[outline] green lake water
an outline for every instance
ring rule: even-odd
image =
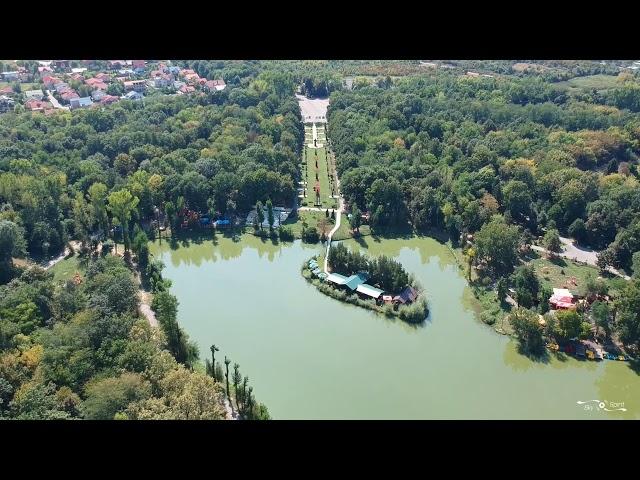
[[[517,352],[517,343],[479,322],[473,314],[471,293],[448,248],[428,237],[376,241],[368,237],[358,243],[351,240],[345,243],[373,255],[384,253],[398,259],[426,288],[431,311],[425,325],[416,328],[355,306],[347,305],[321,294],[300,276],[300,264],[322,248],[297,242],[276,244],[247,234],[235,241],[220,235],[215,239],[170,247],[167,242],[153,245],[152,252],[165,263],[163,275],[173,281],[172,292],[179,298],[179,322],[198,344],[202,357],[209,355],[209,347],[213,342],[221,348],[217,358],[229,357],[240,364],[242,374],[248,375],[257,399],[266,404],[274,419],[640,419],[640,378],[626,363],[613,361],[591,362],[551,357],[545,362],[533,361]],[[593,400],[623,402],[627,411],[604,412],[594,402],[590,411],[575,402]]]

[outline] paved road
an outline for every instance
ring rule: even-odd
[[[63,106],[55,98],[49,90],[46,90],[47,95],[49,100],[55,108],[66,110],[69,110],[69,107]]]
[[[593,250],[580,248],[574,245],[571,239],[563,237],[559,237],[563,245],[562,250],[559,254],[561,257],[572,260],[576,260],[593,266],[597,266],[597,257],[599,252]],[[630,277],[610,266],[607,266],[607,271],[626,280],[630,280]],[[540,246],[532,244],[531,247],[534,250],[544,254],[548,253],[546,249]]]
[[[560,237],[560,240],[563,245],[563,250],[561,254],[565,257],[587,263],[591,265],[596,266],[598,252],[590,249],[579,248],[573,243],[572,239],[564,237]]]

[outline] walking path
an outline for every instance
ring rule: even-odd
[[[598,252],[593,250],[580,248],[575,245],[571,239],[564,237],[560,237],[561,243],[563,244],[562,251],[557,254],[564,258],[584,263],[593,266],[597,266]],[[630,277],[610,266],[608,266],[606,270],[611,273],[626,280],[630,280]],[[532,244],[531,248],[536,251],[541,253],[548,254],[549,252],[544,248],[540,246]]]
[[[50,102],[55,108],[66,110],[69,110],[69,107],[63,106],[55,98],[50,91],[51,90],[46,90],[47,95]]]
[[[66,258],[70,253],[69,248],[65,248],[64,252],[57,257],[51,260],[45,265],[42,267],[46,270],[51,268],[58,263]],[[71,241],[70,244],[74,251],[77,252],[79,246],[79,242]]]

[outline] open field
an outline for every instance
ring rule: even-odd
[[[63,259],[55,265],[49,270],[54,274],[54,280],[58,282],[70,280],[75,274],[77,271],[84,275],[85,267],[81,265],[78,255],[71,256],[73,257]]]
[[[295,219],[288,219],[283,225],[290,228],[296,238],[301,238],[303,220],[304,222],[305,220],[309,228],[318,228],[319,232],[322,233],[322,222],[326,222],[325,230],[327,235],[335,223],[331,218],[326,218],[325,212],[313,211],[298,211],[298,217]]]
[[[576,77],[569,80],[552,84],[556,87],[566,90],[570,93],[580,90],[591,90],[595,89],[599,91],[605,90],[616,86],[617,76],[599,74],[597,75],[593,75],[582,77]]]
[[[589,276],[595,278],[600,275],[599,268],[588,265],[579,264],[572,260],[561,258],[557,258],[551,260],[536,252],[532,252],[529,257],[531,259],[528,263],[532,265],[540,281],[541,285],[550,288],[566,288],[580,295],[584,295],[586,282]],[[619,293],[620,285],[624,285],[626,281],[622,279],[616,280],[616,277],[603,277],[610,289],[610,293],[615,296]],[[575,279],[575,284],[571,281]]]

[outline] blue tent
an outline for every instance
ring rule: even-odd
[[[217,226],[231,225],[230,224],[230,220],[226,219],[220,219],[215,222],[216,227]]]

